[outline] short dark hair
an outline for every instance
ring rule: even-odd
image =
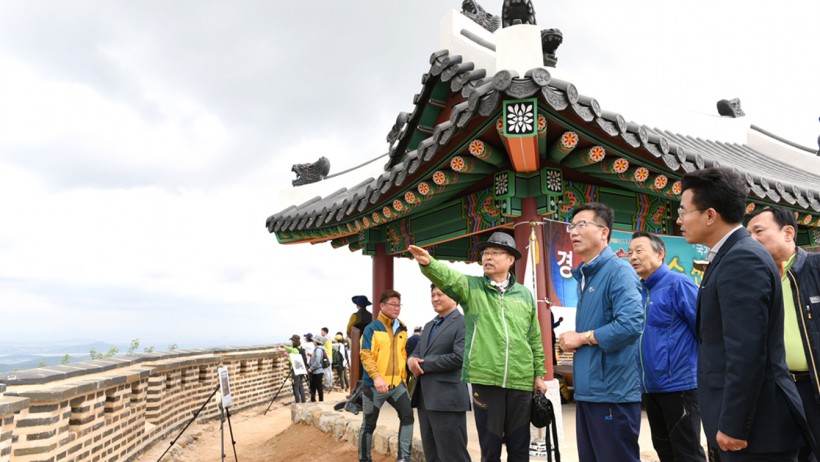
[[[614,212],[612,208],[600,202],[589,202],[578,206],[573,210],[572,215],[573,218],[581,211],[589,210],[593,212],[596,218],[604,222],[609,231],[607,238],[607,242],[611,241],[614,219]]]
[[[665,244],[662,239],[658,236],[654,234],[648,232],[642,231],[638,231],[633,233],[631,239],[635,240],[633,239],[644,237],[649,239],[652,247],[654,251],[659,253],[662,252],[666,255],[666,249]]]
[[[326,327],[323,327],[320,329],[326,333],[329,333],[329,329]]]
[[[727,168],[717,167],[712,167],[701,170],[697,170],[687,174],[682,179],[682,192],[691,189],[693,193],[692,202],[695,207],[701,211],[711,208],[715,209],[721,216],[723,220],[730,224],[738,224],[742,222],[745,215],[746,205],[749,189],[740,174]]]
[[[380,303],[385,303],[388,299],[393,298],[397,298],[401,301],[401,294],[398,292],[392,289],[388,289],[383,292],[380,297]]]
[[[793,212],[787,209],[780,207],[767,207],[753,214],[750,219],[767,212],[771,213],[773,217],[773,221],[778,225],[780,229],[784,228],[786,226],[792,226],[796,232],[798,228],[797,222]]]

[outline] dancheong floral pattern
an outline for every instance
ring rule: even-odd
[[[404,208],[404,206],[402,202],[399,200],[397,199],[393,201],[393,207],[397,212],[401,212]]]
[[[654,183],[654,187],[658,189],[660,189],[665,188],[668,182],[668,178],[664,175],[659,175],[655,178]]]
[[[517,103],[507,106],[506,117],[506,132],[509,134],[516,134],[520,135],[533,133],[535,117],[533,104]]]
[[[538,117],[537,129],[539,133],[544,131],[547,127],[547,123],[546,119],[543,115],[539,114]]]
[[[407,203],[412,205],[416,202],[416,198],[415,194],[411,191],[405,192],[404,199]]]
[[[549,170],[547,173],[547,189],[552,192],[560,192],[562,189],[562,184],[561,175],[560,171],[554,170]]]
[[[569,131],[563,134],[561,138],[561,146],[565,149],[573,149],[577,144],[579,140],[578,136],[575,132]]]
[[[755,210],[756,206],[756,204],[754,203],[749,203],[746,208],[746,214],[750,214]]]
[[[465,163],[464,159],[460,156],[456,156],[451,159],[450,166],[452,170],[460,172],[463,171],[465,167]]]
[[[480,140],[473,140],[469,146],[469,153],[475,156],[479,156],[483,154],[485,150],[485,143]]]
[[[626,159],[622,158],[617,158],[619,159],[616,159],[613,165],[613,169],[614,169],[616,173],[624,173],[629,167],[629,163]]]
[[[392,214],[393,214],[390,208],[386,207],[383,207],[382,213],[387,220],[389,220],[392,218]]]
[[[426,196],[430,194],[430,189],[429,185],[425,182],[420,182],[417,187],[418,192],[424,196]]]
[[[495,195],[500,196],[506,194],[508,191],[508,174],[497,174],[494,179],[495,189]]]
[[[677,181],[673,183],[672,188],[672,192],[676,195],[680,195],[682,191],[682,185],[681,181]]]
[[[589,150],[589,154],[590,160],[594,162],[598,162],[604,159],[606,152],[604,148],[600,146],[595,146]]]
[[[635,171],[634,176],[634,180],[638,182],[643,182],[647,179],[649,175],[649,170],[644,167],[640,167]]]
[[[433,182],[438,185],[443,185],[446,181],[446,177],[443,171],[436,171],[433,175]]]

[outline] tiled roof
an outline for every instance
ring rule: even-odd
[[[816,189],[820,183],[820,164],[816,157],[806,156],[806,161],[818,167],[813,169],[781,162],[746,145],[707,140],[627,121],[620,113],[604,109],[593,97],[581,95],[571,82],[552,78],[546,68],[534,68],[521,77],[506,69],[488,77],[485,71],[443,50],[431,54],[429,72],[422,76],[422,89],[414,98],[414,110],[409,114],[401,113],[389,138],[392,146],[384,172],[379,176],[324,197],[316,197],[300,205],[289,207],[269,217],[266,223],[269,232],[296,231],[343,223],[378,203],[388,199],[404,186],[408,177],[425,171],[442,146],[447,146],[456,134],[478,118],[491,115],[505,98],[524,98],[540,96],[552,111],[573,122],[602,132],[610,137],[609,143],[618,144],[669,171],[682,175],[693,170],[719,165],[732,167],[744,174],[754,196],[764,200],[820,211],[820,192]],[[436,113],[445,106],[447,98],[464,98],[452,107],[449,119],[432,126],[421,124],[425,114]],[[442,87],[446,98],[441,99]]]

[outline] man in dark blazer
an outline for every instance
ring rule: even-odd
[[[699,347],[698,366],[698,392],[704,428],[712,455],[718,451],[721,461],[794,461],[799,448],[805,444],[806,425],[799,396],[786,366],[783,336],[783,305],[780,275],[771,256],[764,247],[752,239],[741,223],[745,214],[748,189],[739,174],[727,169],[710,168],[686,174],[682,181],[682,193],[677,222],[686,241],[710,246],[709,263],[702,280],[697,301],[697,322]]]
[[[435,286],[431,286],[431,301],[437,316],[425,325],[421,338],[408,360],[410,372],[417,378],[410,404],[418,410],[418,418],[425,459],[429,462],[462,462],[471,460],[467,448],[466,412],[469,408],[470,397],[466,384],[460,380],[464,349],[465,333],[464,316],[456,309],[457,303]]]

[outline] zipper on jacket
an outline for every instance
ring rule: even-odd
[[[815,393],[820,393],[820,378],[817,374],[816,365],[806,325],[806,322],[802,307],[802,300],[800,294],[800,289],[796,278],[790,268],[787,273],[791,282],[793,282],[793,293],[796,298],[795,309],[799,315],[799,319],[801,323],[802,335],[802,340],[808,345],[803,348],[808,352],[809,365],[811,368],[815,378]]]
[[[645,367],[644,360],[642,352],[642,343],[647,323],[647,309],[649,301],[649,296],[650,296],[648,287],[644,283],[643,286],[646,291],[646,298],[644,302],[644,324],[643,329],[641,333],[639,344],[639,352],[641,368],[641,381],[642,387],[645,393],[648,393],[648,390],[646,386],[645,371]]]
[[[472,353],[476,336],[477,330],[477,321],[478,323],[477,319],[474,323],[472,335],[468,354],[468,362],[467,360],[468,368],[468,372],[471,365],[471,361]]]
[[[397,332],[394,329],[393,324],[397,320],[393,320],[390,327],[391,337],[391,341],[390,345],[392,356],[393,354],[393,359],[391,362],[392,369],[391,370],[391,379],[389,385],[393,385],[394,377],[395,379],[395,370],[396,364],[398,360],[395,344],[396,344],[395,340]]]
[[[509,336],[505,313],[504,296],[504,292],[501,292],[500,295],[501,311],[502,321],[504,326],[505,340],[505,361],[503,378],[502,383],[502,388],[506,388],[506,383],[508,371],[509,353]]]

